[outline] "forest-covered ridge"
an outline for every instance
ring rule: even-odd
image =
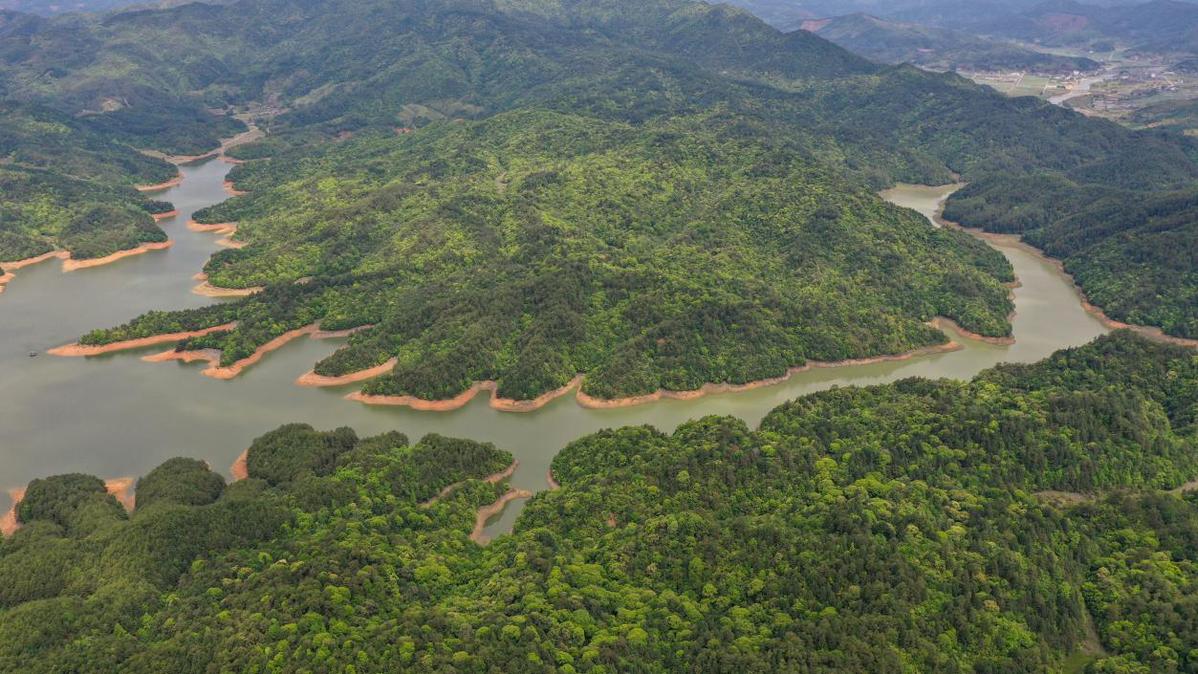
[[[643,3],[630,12],[620,3],[354,3],[354,8],[275,1],[120,14],[96,29],[110,41],[145,34],[161,39],[184,26],[214,38],[189,44],[226,46],[248,65],[210,69],[206,97],[234,85],[246,96],[272,93],[291,110],[273,119],[269,139],[234,151],[248,163],[231,176],[249,195],[197,216],[208,221],[242,220],[243,250],[220,253],[207,267],[213,282],[234,287],[276,286],[269,294],[229,308],[146,318],[120,330],[95,332],[85,341],[104,344],[176,324],[221,325],[236,311],[238,330],[192,342],[187,348],[219,348],[232,363],[284,332],[321,319],[327,327],[377,326],[317,370],[342,375],[398,358],[397,374],[372,385],[372,393],[453,396],[479,380],[498,379],[502,394],[522,400],[559,388],[580,373],[590,373],[589,392],[606,397],[776,376],[805,361],[892,353],[941,341],[914,324],[942,312],[987,335],[1005,335],[1006,304],[993,281],[1010,281],[998,257],[959,239],[950,264],[919,270],[921,238],[949,235],[910,231],[894,259],[911,271],[844,282],[845,247],[862,246],[858,273],[880,270],[889,242],[849,240],[815,221],[859,202],[852,232],[880,236],[887,209],[864,191],[898,181],[947,182],[957,173],[976,185],[1033,170],[1084,176],[1100,189],[1178,187],[1194,178],[1194,144],[1163,133],[1135,133],[1037,102],[1006,99],[953,76],[872,65],[810,34],[782,34],[739,10],[680,2]],[[777,300],[760,286],[781,247],[828,248],[821,263],[788,270],[803,287]],[[694,218],[687,236],[716,235],[737,255],[709,260],[713,248],[678,247],[679,216]],[[787,211],[750,213],[800,185],[809,204]],[[248,59],[247,27],[290,38]],[[703,283],[672,277],[671,268],[728,269]],[[91,65],[61,79],[63,91],[91,78]],[[734,282],[741,303],[701,285]],[[535,135],[546,140],[526,147],[508,141]],[[624,307],[639,300],[652,309],[629,315]],[[301,288],[283,287],[310,276],[324,281]],[[613,227],[602,242],[577,238]],[[286,61],[295,77],[270,79]],[[735,176],[709,164],[726,156]],[[796,333],[807,315],[824,324]],[[732,222],[734,228],[708,229],[704,220]],[[186,56],[160,68],[176,69],[200,56]],[[941,293],[951,274],[958,298]],[[319,58],[311,45],[339,45]],[[573,191],[553,189],[562,180],[576,181]],[[469,276],[450,283],[442,271]],[[642,275],[644,261],[662,273]],[[483,292],[502,301],[476,302]]]
[[[1005,334],[1006,303],[992,282],[1009,280],[997,256],[958,240],[942,269],[916,270],[928,232],[892,246],[880,229],[889,211],[865,191],[899,181],[944,183],[958,176],[999,199],[1018,199],[1011,176],[1047,175],[1072,181],[1075,190],[1151,197],[1190,186],[1198,173],[1195,141],[1161,132],[1134,132],[1029,99],[1010,100],[957,77],[870,63],[809,33],[781,33],[741,10],[680,0],[577,2],[379,0],[353,3],[246,0],[235,3],[125,12],[98,18],[21,19],[0,30],[7,59],[0,73],[9,96],[76,113],[118,100],[121,138],[159,138],[152,121],[194,110],[186,137],[216,132],[213,110],[265,101],[273,112],[267,140],[233,152],[250,163],[231,176],[252,194],[199,217],[243,220],[244,250],[222,252],[207,266],[214,283],[243,288],[266,285],[283,301],[247,300],[235,334],[210,337],[190,346],[220,347],[231,362],[302,322],[320,319],[341,327],[380,326],[318,370],[337,374],[389,361],[427,362],[430,347],[456,364],[434,377],[400,368],[398,384],[378,383],[375,392],[436,397],[461,391],[476,379],[495,379],[516,399],[554,390],[581,372],[628,372],[619,380],[593,375],[591,392],[606,396],[778,374],[811,358],[876,355],[939,341],[915,324],[943,312],[990,336]],[[894,253],[906,272],[880,279],[881,256],[868,253],[852,270],[873,279],[844,281],[856,260],[833,248],[824,263],[795,271],[804,289],[777,301],[760,287],[781,246],[833,246],[819,219],[858,202],[862,227],[841,218],[839,225],[883,240],[838,240],[835,245]],[[1113,318],[1169,315],[1165,329],[1183,335],[1195,318],[1189,277],[1144,273],[1142,290],[1114,286]],[[740,259],[666,259],[664,253],[693,250],[663,235],[680,233],[678,217],[694,217],[695,234],[711,232],[716,218],[735,223],[721,232]],[[497,319],[476,301],[481,286],[471,279],[430,289],[411,269],[475,265],[506,311]],[[745,303],[669,277],[679,267],[727,269]],[[508,181],[529,178],[528,153],[504,141],[535,132],[562,145],[536,148],[536,161],[553,168],[515,192]],[[809,200],[829,204],[760,214],[752,212],[800,185]],[[156,328],[157,314],[125,329],[88,335],[93,344]],[[596,220],[612,231],[603,242],[576,240],[577,222]],[[562,256],[573,266],[521,265],[509,255]],[[710,164],[734,146],[757,165],[733,158],[735,177]],[[199,324],[228,309],[213,309],[166,321]],[[1111,236],[1112,260],[1130,256],[1126,237]],[[623,296],[653,308],[628,321]],[[562,178],[578,181],[573,200],[550,187]],[[702,345],[727,333],[729,348],[715,354]],[[605,260],[597,245],[619,247],[624,262]],[[462,359],[438,346],[451,343],[480,355]],[[309,275],[322,281],[303,289],[282,287]],[[493,151],[477,133],[493,129],[500,133]],[[663,203],[672,209],[656,223],[647,219]],[[959,275],[957,298],[940,292]],[[389,163],[423,161],[420,173]],[[565,134],[543,133],[547,124],[562,124]],[[666,271],[645,278],[639,265]],[[835,328],[812,328],[806,315]],[[433,146],[445,157],[419,156]],[[470,204],[498,207],[471,213]]]
[[[136,509],[127,514],[97,479],[73,474],[32,482],[18,511],[24,527],[0,543],[0,671],[265,669],[519,671],[872,671],[1068,671],[1109,672],[1185,671],[1193,665],[1192,603],[1198,536],[1198,503],[1193,494],[1170,493],[1198,473],[1193,451],[1198,413],[1198,362],[1192,352],[1119,332],[1033,365],[1001,366],[967,382],[908,380],[878,387],[837,389],[802,398],[775,409],[755,431],[727,416],[687,422],[669,435],[647,427],[607,430],[571,443],[552,463],[560,489],[535,496],[510,534],[481,549],[468,539],[478,509],[507,489],[481,480],[511,463],[511,454],[489,445],[430,436],[413,443],[399,433],[360,439],[349,428],[324,433],[295,423],[262,436],[248,451],[249,479],[227,486],[201,462],[175,458],[136,483]],[[1077,505],[1065,506],[1045,491],[1078,492]]]

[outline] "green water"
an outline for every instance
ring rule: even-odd
[[[405,408],[370,407],[341,399],[349,390],[304,389],[292,382],[338,346],[336,342],[301,339],[275,352],[232,382],[200,376],[201,365],[150,364],[133,352],[86,360],[27,355],[72,341],[90,328],[118,324],[148,310],[201,306],[213,300],[191,295],[192,277],[216,249],[216,235],[190,232],[184,225],[193,210],[227,198],[221,186],[230,165],[216,160],[184,168],[184,184],[160,195],[180,207],[179,217],[161,223],[175,244],[169,249],[123,260],[113,265],[64,274],[56,260],[21,270],[0,299],[0,488],[24,486],[30,479],[65,472],[84,472],[107,478],[142,475],[171,456],[205,458],[214,468],[226,470],[253,438],[283,423],[301,420],[322,429],[348,425],[364,435],[395,429],[417,438],[431,432],[490,441],[511,452],[522,462],[512,484],[535,491],[546,488],[545,475],[554,454],[571,440],[604,428],[647,423],[669,431],[685,420],[712,414],[738,415],[754,426],[767,412],[788,399],[839,385],[870,385],[913,376],[966,378],[1001,361],[1033,362],[1062,347],[1082,344],[1105,332],[1104,327],[1083,311],[1072,285],[1051,266],[1018,249],[1004,249],[1023,284],[1016,292],[1015,345],[1006,348],[957,338],[964,350],[903,361],[807,371],[780,385],[744,392],[614,410],[586,410],[566,396],[532,414],[497,413],[482,395],[462,409],[449,413],[414,412]],[[887,198],[930,215],[949,189],[905,186],[887,193]],[[517,501],[489,525],[490,534],[508,530],[523,504]]]

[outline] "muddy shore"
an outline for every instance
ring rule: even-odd
[[[91,259],[77,260],[69,258],[63,259],[62,272],[70,272],[107,265],[129,257],[140,255],[150,252],[169,249],[174,244],[170,240],[161,242],[143,244],[133,249],[121,250],[104,257]]]
[[[165,334],[95,346],[87,346],[76,343],[51,349],[47,352],[51,355],[63,357],[93,357],[118,352],[171,343],[176,343],[192,338],[201,337],[218,332],[226,332],[236,328],[237,323],[234,322],[195,331]]]
[[[349,394],[346,399],[370,405],[389,406],[406,406],[418,411],[433,411],[444,412],[457,410],[468,404],[481,392],[491,392],[489,404],[493,409],[506,412],[525,413],[538,410],[558,398],[568,394],[581,386],[583,375],[578,375],[563,387],[543,394],[532,400],[517,400],[497,397],[498,382],[492,381],[478,382],[462,393],[452,398],[443,400],[428,400],[412,396],[384,396],[370,395],[359,392]]]
[[[381,376],[391,371],[398,362],[395,357],[375,367],[339,376],[331,376],[319,375],[312,370],[299,377],[295,382],[298,386],[315,388],[328,387],[337,387],[361,382]]]
[[[792,368],[783,376],[739,384],[709,383],[696,390],[682,391],[659,390],[650,394],[614,399],[603,399],[589,396],[580,389],[585,375],[579,375],[564,387],[545,393],[533,400],[519,401],[494,397],[498,384],[493,381],[478,382],[462,393],[452,398],[443,400],[428,400],[410,396],[379,396],[356,392],[347,395],[346,399],[370,405],[389,406],[406,406],[418,411],[448,412],[460,409],[472,401],[480,392],[489,391],[493,394],[489,405],[495,410],[522,413],[538,410],[554,400],[576,390],[576,401],[580,406],[590,409],[615,409],[647,404],[667,399],[676,400],[693,400],[709,395],[735,393],[781,384],[796,374],[817,368],[829,368],[865,365],[884,362],[903,361],[916,357],[960,350],[963,346],[950,340],[944,344],[914,350],[906,353],[825,363],[812,361],[805,365]]]
[[[262,345],[252,354],[228,366],[220,366],[222,355],[218,350],[210,349],[191,351],[178,351],[174,350],[143,357],[143,361],[156,362],[181,361],[187,363],[202,361],[207,361],[211,365],[201,373],[205,376],[220,380],[230,380],[236,378],[246,369],[257,363],[269,353],[300,337],[314,335],[319,331],[317,324],[307,326],[287,332]]]
[[[484,532],[488,520],[503,511],[510,502],[517,500],[532,498],[533,493],[523,489],[513,489],[502,495],[498,500],[479,509],[476,515],[475,525],[469,537],[471,541],[481,545],[486,545],[492,539]]]
[[[178,174],[175,178],[157,184],[136,186],[135,190],[144,193],[163,191],[180,185],[183,180],[182,174]],[[176,164],[181,162],[172,162]]]

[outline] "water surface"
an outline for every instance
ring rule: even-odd
[[[184,225],[194,210],[227,198],[221,184],[230,166],[217,160],[183,168],[185,182],[159,197],[177,204],[181,215],[162,223],[175,246],[107,266],[65,274],[56,260],[21,270],[0,299],[0,488],[20,487],[33,478],[67,472],[85,472],[105,478],[142,475],[172,456],[206,459],[214,468],[225,471],[253,438],[286,422],[301,421],[323,429],[350,425],[363,436],[398,429],[414,440],[429,432],[493,442],[514,454],[522,462],[512,484],[535,491],[546,489],[545,475],[554,454],[570,441],[604,428],[647,423],[668,431],[687,420],[710,414],[736,415],[755,426],[768,411],[789,399],[838,385],[873,385],[911,376],[967,378],[1002,361],[1034,362],[1060,348],[1086,343],[1107,330],[1081,308],[1074,286],[1051,265],[1018,248],[999,248],[1011,261],[1023,285],[1016,290],[1015,346],[997,346],[953,336],[965,349],[903,361],[807,371],[777,386],[686,401],[668,401],[618,410],[587,410],[567,396],[530,415],[492,411],[484,394],[457,412],[417,412],[404,408],[371,407],[341,399],[349,391],[294,387],[293,380],[337,347],[337,342],[300,339],[273,353],[232,382],[200,376],[201,365],[143,363],[136,352],[86,360],[27,355],[72,341],[91,328],[116,325],[149,310],[202,306],[214,300],[192,295],[193,276],[216,249],[217,235],[191,232]],[[887,199],[931,216],[950,189],[903,186],[885,193]],[[508,530],[523,504],[517,501],[489,525],[490,534]]]

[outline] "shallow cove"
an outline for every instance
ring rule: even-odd
[[[364,435],[399,429],[414,440],[429,432],[488,441],[512,452],[521,463],[511,482],[515,488],[539,491],[548,488],[545,476],[553,455],[571,440],[604,428],[648,423],[668,432],[684,421],[710,414],[736,415],[755,426],[766,413],[786,400],[838,385],[872,385],[912,376],[966,378],[1001,361],[1032,362],[1060,348],[1086,343],[1108,330],[1084,311],[1072,283],[1049,264],[1016,247],[1000,248],[1013,264],[1023,286],[1015,290],[1014,346],[992,345],[954,335],[963,350],[906,360],[805,371],[779,385],[685,401],[670,400],[624,409],[590,410],[566,396],[529,415],[498,412],[481,395],[457,412],[439,413],[367,406],[342,399],[350,388],[318,389],[295,386],[295,380],[342,341],[299,339],[268,356],[232,382],[199,376],[200,365],[141,362],[140,357],[159,348],[84,360],[48,357],[45,349],[72,342],[89,329],[117,324],[149,310],[202,306],[215,300],[192,294],[193,276],[217,248],[218,234],[189,231],[185,224],[195,210],[228,198],[222,184],[231,165],[214,160],[181,168],[184,181],[159,197],[177,204],[180,214],[160,223],[175,244],[169,249],[123,260],[108,266],[65,274],[54,260],[21,270],[0,299],[0,489],[23,486],[33,478],[68,472],[85,472],[105,479],[141,475],[174,456],[199,457],[224,473],[252,439],[285,422],[302,421],[322,429],[348,425]],[[883,196],[931,217],[953,187],[900,186]],[[508,531],[524,502],[516,501],[488,524],[487,535]]]

